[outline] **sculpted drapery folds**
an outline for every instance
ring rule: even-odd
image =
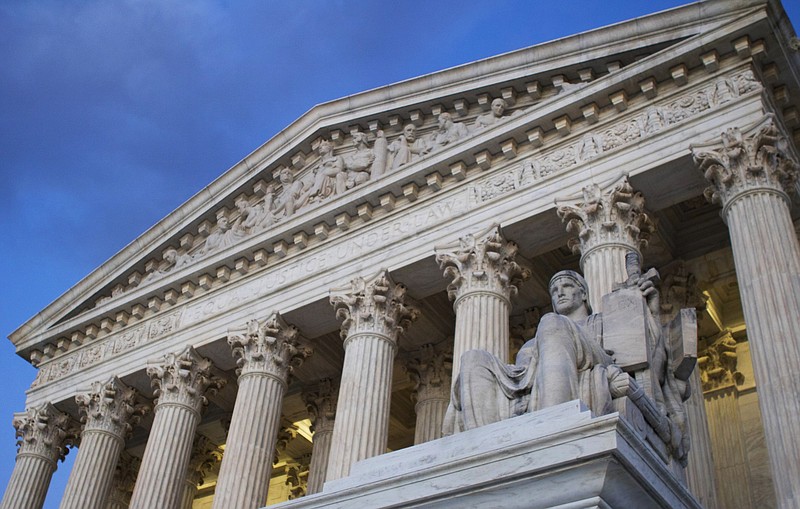
[[[340,334],[344,341],[360,332],[382,335],[395,343],[398,334],[404,331],[420,314],[414,305],[406,304],[407,289],[405,285],[393,281],[387,270],[382,269],[376,276],[369,280],[359,277],[353,279],[348,287],[337,290],[332,290],[330,300],[335,310],[337,319],[343,319]]]
[[[721,144],[717,142],[693,145],[692,150],[695,162],[704,173],[705,178],[713,184],[703,192],[709,201],[727,208],[733,199],[750,189],[770,189],[782,194],[791,194],[798,177],[798,163],[790,153],[788,140],[781,135],[774,121],[774,116],[770,114],[765,116],[761,122],[744,133],[737,127],[729,128],[721,134]]]
[[[262,324],[257,320],[251,320],[247,322],[246,330],[240,331],[232,331],[229,335],[228,342],[232,349],[232,353],[238,366],[237,374],[240,378],[251,373],[271,375],[286,385],[294,367],[300,366],[303,360],[312,354],[312,349],[301,341],[298,329],[293,325],[287,324],[278,312],[274,312]]]

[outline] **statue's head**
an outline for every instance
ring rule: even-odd
[[[502,98],[497,98],[492,101],[491,106],[492,111],[496,117],[501,117],[507,107],[507,102]]]
[[[549,290],[554,311],[558,314],[565,315],[569,315],[576,310],[582,307],[586,309],[587,314],[591,314],[592,310],[588,300],[589,293],[587,284],[584,278],[577,272],[570,270],[563,270],[556,273],[551,279],[549,285]]]

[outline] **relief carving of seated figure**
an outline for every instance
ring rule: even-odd
[[[467,137],[469,134],[467,127],[462,123],[453,121],[450,113],[444,112],[439,115],[438,120],[439,129],[434,134],[432,144],[434,149],[438,149]]]
[[[347,173],[345,169],[344,161],[342,157],[334,154],[334,147],[329,141],[325,140],[320,143],[319,150],[320,157],[318,165],[314,172],[314,180],[312,186],[300,197],[298,201],[303,204],[307,203],[313,200],[322,200],[336,194],[341,194],[345,192],[347,188]]]
[[[471,350],[464,353],[461,359],[461,370],[452,391],[451,402],[446,415],[443,430],[445,434],[464,431],[580,398],[597,415],[613,412],[611,399],[627,395],[630,377],[613,363],[613,358],[601,347],[602,319],[601,314],[592,314],[588,300],[588,289],[584,278],[576,272],[565,270],[554,275],[549,285],[554,312],[544,316],[541,320],[534,338],[526,342],[518,353],[515,364],[509,365],[484,350]],[[650,291],[649,286],[641,289],[646,297]]]
[[[491,110],[484,114],[479,115],[476,119],[475,128],[477,130],[491,126],[498,122],[502,118],[507,107],[507,102],[502,98],[496,98],[491,103]]]

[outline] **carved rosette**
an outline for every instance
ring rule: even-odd
[[[380,335],[396,345],[398,335],[406,330],[410,323],[417,319],[419,313],[418,309],[406,301],[407,288],[404,284],[394,282],[385,268],[368,281],[358,276],[345,288],[331,290],[330,302],[334,306],[336,317],[343,320],[340,333],[341,338],[345,341],[361,333]]]
[[[150,408],[147,404],[136,404],[137,391],[127,386],[118,377],[112,377],[106,382],[94,382],[89,392],[77,395],[75,399],[82,415],[81,421],[85,423],[84,431],[93,430],[106,431],[124,439],[130,435],[132,428]]]
[[[737,341],[727,331],[709,345],[704,354],[698,357],[698,362],[700,369],[702,387],[704,392],[740,385],[744,382],[744,375],[736,370],[738,359],[736,351]]]
[[[63,461],[68,452],[67,446],[77,445],[80,429],[76,422],[67,414],[60,411],[50,403],[45,403],[38,407],[30,408],[24,413],[15,414],[12,423],[16,431],[18,455],[28,455],[42,457],[55,464],[58,460]]]
[[[621,181],[603,190],[596,183],[582,188],[583,198],[576,202],[558,205],[557,212],[562,221],[567,223],[566,228],[569,233],[577,234],[577,238],[570,239],[568,245],[575,254],[582,254],[582,260],[595,248],[611,245],[621,245],[638,253],[647,246],[650,236],[655,230],[654,224],[645,211],[645,201],[641,192],[634,191],[626,176]]]
[[[418,401],[424,401],[432,398],[443,397],[449,397],[451,382],[451,376],[453,353],[451,348],[438,348],[432,344],[428,344],[410,355],[404,367],[409,377],[414,384],[414,398]]]
[[[736,127],[730,128],[723,132],[720,141],[690,146],[695,162],[711,185],[704,193],[707,199],[713,203],[720,204],[726,211],[734,199],[752,190],[769,190],[781,195],[788,202],[798,177],[798,164],[789,147],[789,143],[776,126],[774,114],[768,114],[758,122],[743,130]]]
[[[208,403],[206,396],[214,394],[225,385],[225,380],[212,374],[213,363],[208,359],[201,357],[191,346],[187,346],[183,351],[177,354],[171,353],[166,355],[161,363],[147,368],[147,373],[151,380],[151,385],[155,388],[154,393],[157,398],[157,405],[175,404],[187,407],[199,413]]]
[[[203,484],[207,475],[222,459],[222,449],[206,437],[198,434],[193,445],[187,472],[188,472],[188,481],[195,486],[199,486]]]
[[[315,432],[321,432],[332,431],[334,423],[338,398],[338,388],[329,377],[320,381],[317,387],[303,392],[301,396],[307,408],[312,425],[311,429]]]
[[[515,258],[518,251],[517,244],[504,238],[498,225],[492,225],[489,229],[462,237],[455,243],[436,247],[436,259],[445,276],[453,279],[447,288],[449,298],[457,302],[464,295],[475,292],[489,292],[500,295],[508,302],[517,294],[519,285],[530,277],[530,271],[516,263]]]
[[[238,365],[237,374],[240,378],[249,375],[266,375],[274,377],[286,386],[289,377],[295,368],[300,366],[304,360],[312,354],[313,350],[301,341],[298,329],[293,325],[287,324],[278,312],[274,312],[262,324],[257,320],[250,320],[244,330],[229,332],[228,342],[232,349],[232,353]]]

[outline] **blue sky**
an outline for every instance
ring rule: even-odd
[[[78,2],[0,0],[0,234],[0,255],[6,276],[0,291],[0,332],[5,336],[230,167],[317,103],[686,3],[680,0],[530,1],[400,1],[394,2],[295,0],[290,2],[260,1],[87,0]],[[15,444],[11,413],[25,409],[24,393],[36,371],[16,354],[9,340],[0,343],[0,368],[7,378],[0,407],[0,489],[4,490],[14,465]],[[76,450],[56,472],[45,507],[57,508]],[[784,2],[796,27],[800,18],[800,1]]]

